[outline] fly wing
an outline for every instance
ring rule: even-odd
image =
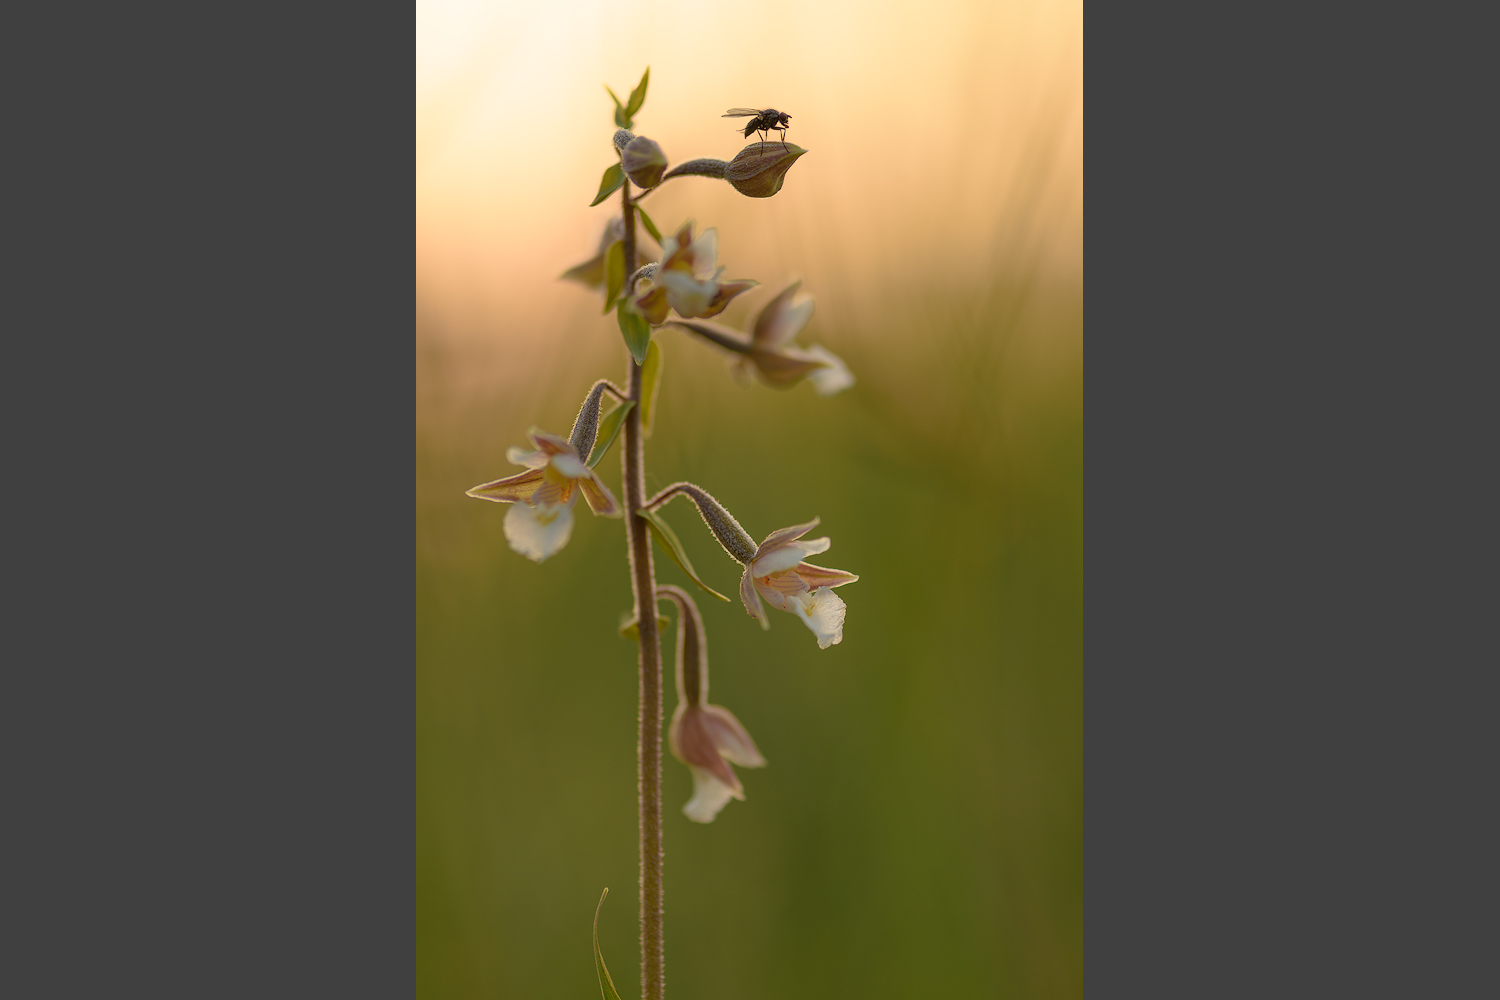
[[[730,108],[728,112],[720,117],[739,117],[752,116],[759,117],[762,113],[761,109],[746,108]]]

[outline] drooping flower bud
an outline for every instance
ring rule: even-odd
[[[644,136],[636,136],[628,142],[621,152],[623,169],[632,182],[641,188],[650,189],[660,183],[668,163],[667,157],[657,142]]]
[[[720,503],[705,491],[691,483],[679,482],[664,489],[644,505],[648,510],[656,510],[677,495],[686,496],[695,504],[707,527],[728,553],[740,563],[747,564],[755,558],[756,546],[752,537]]]
[[[809,151],[793,144],[778,142],[758,142],[745,147],[729,163],[723,176],[741,193],[750,197],[770,197],[780,190],[787,172],[795,161]]]
[[[592,388],[581,407],[570,434],[570,442],[576,453],[586,461],[594,447],[597,436],[601,398],[603,393],[609,385],[608,380],[600,379]]]

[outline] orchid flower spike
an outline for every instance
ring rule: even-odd
[[[686,591],[671,585],[657,586],[657,597],[670,599],[679,607],[676,670],[678,704],[669,727],[669,745],[674,756],[689,767],[694,781],[694,794],[682,810],[689,819],[701,823],[711,822],[732,797],[744,801],[744,790],[730,763],[749,768],[763,767],[766,763],[746,729],[728,709],[708,703],[708,670],[705,629],[698,609]]]
[[[595,516],[622,517],[623,510],[606,485],[586,463],[598,432],[600,400],[605,389],[620,393],[604,379],[594,385],[581,408],[568,440],[533,427],[528,434],[534,450],[511,447],[506,454],[511,463],[528,467],[524,472],[474,487],[465,495],[494,502],[514,504],[505,517],[504,532],[512,550],[539,563],[560,551],[569,541],[573,524],[572,508],[581,492]]]
[[[825,552],[832,546],[829,537],[799,540],[820,523],[819,519],[772,532],[756,547],[752,538],[723,506],[700,487],[684,482],[668,486],[644,505],[653,511],[680,494],[693,501],[708,528],[728,553],[744,566],[739,592],[747,613],[758,620],[764,630],[770,627],[764,604],[796,615],[815,634],[820,650],[842,642],[846,605],[832,590],[860,579],[856,574],[806,563],[804,557]]]
[[[664,238],[659,268],[651,275],[652,287],[637,297],[636,304],[652,325],[659,325],[666,320],[669,308],[685,318],[710,317],[721,313],[733,298],[759,283],[753,280],[719,281],[725,267],[716,267],[717,249],[717,230],[710,228],[694,239],[692,222],[686,222],[675,235]]]
[[[748,384],[754,375],[771,388],[789,389],[805,378],[810,379],[819,395],[830,396],[851,387],[856,381],[844,361],[819,344],[804,349],[791,343],[811,318],[815,304],[810,296],[794,301],[801,280],[792,283],[766,304],[753,323],[748,341],[738,332],[719,324],[697,320],[670,320],[671,324],[683,327],[731,353],[730,369],[742,384]]]

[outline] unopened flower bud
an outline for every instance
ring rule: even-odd
[[[612,141],[617,151],[622,152],[630,142],[637,137],[634,133],[626,129],[620,128],[613,134]]]
[[[742,194],[752,197],[770,197],[780,190],[786,173],[797,158],[809,151],[793,144],[763,142],[752,144],[741,150],[728,165],[723,176]]]
[[[632,182],[641,188],[650,189],[660,183],[668,161],[661,147],[653,140],[643,136],[635,136],[624,148],[621,154],[623,169]]]

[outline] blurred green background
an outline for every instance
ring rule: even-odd
[[[740,607],[704,596],[658,551],[658,577],[693,592],[707,622],[713,702],[729,707],[752,733],[770,766],[739,772],[748,794],[705,827],[682,817],[692,779],[670,755],[665,763],[666,987],[673,998],[1077,997],[1081,990],[1081,730],[1082,508],[1081,17],[1075,5],[946,3],[920,23],[875,6],[848,23],[793,20],[773,68],[754,52],[723,56],[718,83],[687,112],[672,104],[705,89],[701,57],[638,43],[600,54],[574,24],[557,37],[583,39],[578,58],[544,71],[491,38],[495,23],[430,57],[452,71],[423,70],[423,24],[454,13],[440,4],[419,5],[418,260],[416,336],[417,760],[417,984],[420,997],[597,997],[589,940],[595,902],[607,885],[600,944],[624,997],[638,996],[635,646],[615,633],[630,603],[622,525],[579,510],[571,544],[540,567],[507,549],[502,507],[464,497],[467,487],[516,471],[503,457],[532,424],[565,434],[586,388],[599,376],[624,383],[626,354],[596,295],[554,277],[591,254],[608,209],[585,207],[609,158],[607,81],[622,95],[651,62],[653,87],[637,131],[661,137],[673,159],[732,155],[741,140],[719,134],[723,106],[785,104],[797,116],[789,139],[810,149],[773,200],[750,200],[704,178],[673,181],[645,203],[663,229],[690,217],[717,227],[728,276],[762,280],[721,319],[736,326],[797,275],[818,305],[801,343],[822,343],[845,359],[859,381],[850,392],[824,400],[805,384],[787,392],[736,386],[715,350],[675,329],[657,333],[666,361],[655,434],[647,443],[648,490],[685,478],[711,490],[754,536],[817,516],[834,545],[820,563],[852,571],[844,642],[825,651],[793,616],[776,612],[766,633]],[[491,86],[526,104],[581,81],[587,87],[547,127],[588,138],[587,156],[558,158],[545,179],[467,139]],[[739,570],[680,499],[664,510],[706,580],[732,596]],[[861,92],[897,81],[912,127],[873,130]],[[837,76],[815,57],[836,42],[847,64]],[[599,468],[618,495],[618,446]],[[546,35],[549,21],[502,27]]]

